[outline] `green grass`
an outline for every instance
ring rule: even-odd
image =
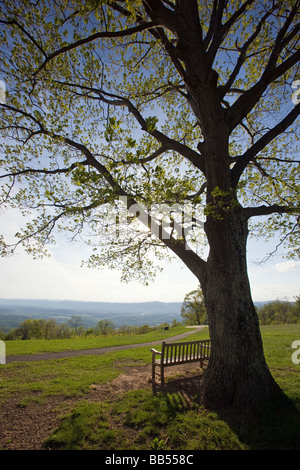
[[[159,329],[148,333],[135,335],[133,334],[116,336],[118,335],[91,337],[80,337],[68,339],[51,339],[47,340],[43,339],[31,340],[14,340],[6,341],[6,352],[7,356],[47,353],[48,352],[56,352],[87,349],[107,347],[119,345],[136,344],[160,340],[189,331],[183,326],[178,326],[165,331],[166,330]]]
[[[130,365],[141,365],[148,362],[150,353],[148,348],[138,348],[138,355],[135,350],[124,350],[99,356],[90,355],[54,360],[45,361],[23,362],[12,363],[2,367],[0,379],[0,402],[6,399],[12,394],[22,397],[33,392],[39,392],[41,398],[53,395],[60,395],[64,397],[79,397],[84,395],[91,384],[108,382],[120,374],[125,366]]]
[[[137,390],[126,393],[110,406],[106,403],[90,403],[86,401],[79,402],[73,410],[62,419],[61,425],[46,441],[46,446],[51,449],[70,450],[86,449],[127,450],[133,449],[138,450],[148,449],[163,450],[177,449],[202,450],[219,450],[231,449],[240,450],[244,448],[236,435],[224,421],[220,420],[215,413],[208,413],[196,406],[191,410],[186,408],[178,394],[167,394],[161,393],[155,396],[148,390]]]
[[[48,396],[55,395],[73,400],[71,409],[61,419],[60,425],[48,437],[45,443],[46,447],[52,449],[100,449],[111,450],[131,449],[192,450],[285,449],[300,450],[300,365],[292,364],[291,357],[294,351],[291,347],[293,341],[300,338],[300,325],[277,325],[261,327],[266,358],[272,373],[290,401],[265,406],[259,417],[246,419],[227,410],[207,410],[198,403],[196,395],[191,406],[180,391],[154,394],[151,389],[144,388],[121,394],[117,399],[101,402],[93,401],[89,393],[91,384],[105,384],[124,372],[125,367],[150,364],[151,354],[148,347],[120,351],[99,356],[82,356],[57,360],[13,363],[1,367],[0,384],[0,392],[1,400],[8,399],[11,395],[18,396],[24,407],[31,400],[47,400]],[[206,330],[192,334],[188,339],[206,338],[209,332]],[[174,329],[163,333],[164,338],[168,332],[173,337]],[[141,336],[148,342],[150,337],[146,334]],[[136,337],[132,337],[132,342],[136,343]],[[176,329],[176,334],[182,332]]]
[[[297,407],[300,411],[300,364],[293,364],[291,358],[294,351],[291,347],[294,340],[300,340],[300,327],[299,323],[294,325],[282,325],[262,326],[262,330],[264,346],[266,360],[272,372],[272,374],[280,386]]]
[[[115,442],[117,433],[109,428],[109,424],[106,419],[107,405],[100,403],[93,403],[82,401],[75,406],[71,413],[66,416],[62,419],[61,425],[45,442],[47,448],[63,450],[86,450],[96,449],[100,447],[105,448],[109,447],[111,443]]]

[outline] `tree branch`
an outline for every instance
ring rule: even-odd
[[[242,66],[246,59],[246,54],[249,47],[254,41],[261,31],[262,26],[268,17],[279,5],[275,5],[271,10],[266,13],[257,25],[255,30],[253,33],[240,49],[238,48],[240,54],[236,64],[232,72],[225,85],[219,87],[221,94],[222,98],[227,94],[234,82],[240,71]]]
[[[76,163],[73,163],[70,167],[66,168],[59,168],[52,170],[39,169],[29,168],[22,170],[16,171],[2,175],[1,174],[0,179],[10,177],[14,177],[29,174],[43,174],[47,175],[47,174],[51,175],[56,174],[65,174],[70,172],[74,169],[79,165],[88,165],[88,160],[84,160],[84,161]]]
[[[286,130],[296,119],[300,113],[300,103],[298,103],[282,121],[271,129],[256,142],[239,158],[234,166],[231,171],[231,176],[233,185],[236,186],[244,170],[250,161],[275,138]]]
[[[37,124],[40,128],[40,133],[45,135],[53,139],[57,139],[62,141],[72,147],[80,151],[86,158],[85,164],[89,164],[97,169],[103,176],[109,184],[113,189],[117,190],[117,194],[122,195],[126,195],[124,192],[116,182],[110,173],[101,163],[96,160],[94,156],[85,145],[75,141],[68,137],[62,136],[46,129],[40,121],[30,114],[24,111],[6,104],[0,104],[5,108],[11,110],[24,116],[30,119]],[[50,172],[52,170],[46,170]]]
[[[299,0],[297,0],[294,5],[291,11],[284,24],[278,33],[275,41],[273,49],[265,69],[264,73],[268,73],[274,69],[278,61],[279,55],[280,53],[287,44],[287,40],[285,40],[285,36],[291,23],[298,13],[299,9],[299,4],[300,4]]]
[[[6,20],[0,20],[0,24],[12,25],[15,24],[33,43],[43,55],[46,59],[47,55],[46,52],[44,50],[38,43],[32,35],[27,31],[25,29],[19,22],[14,19],[15,20],[4,21]]]
[[[275,247],[275,249],[269,253],[259,262],[258,263],[259,265],[266,262],[267,261],[277,252],[280,246],[284,243],[287,238],[291,236],[297,227],[299,227],[299,222],[297,221],[292,228],[279,242]]]
[[[259,81],[238,98],[228,111],[228,115],[231,132],[244,119],[257,103],[269,85],[277,79],[282,76],[300,60],[300,50],[298,50],[292,54],[284,61],[283,61],[276,67],[280,54],[287,45],[287,37],[294,38],[296,27],[285,39],[285,35],[287,31],[298,11],[300,1],[297,0],[283,26],[279,32],[274,43],[273,48],[268,61]]]
[[[44,245],[48,239],[56,224],[58,220],[64,216],[65,212],[64,211],[59,214],[53,217],[36,230],[26,235],[21,237],[16,243],[12,244],[4,244],[4,251],[2,246],[2,253],[0,254],[6,253],[13,254],[14,252],[20,244],[22,244],[26,241],[27,241],[31,238],[41,234],[46,230],[47,230],[42,242],[39,244]],[[7,251],[8,247],[11,250]],[[2,244],[3,246],[3,241]]]
[[[211,22],[211,29],[210,33],[209,38],[207,36],[205,41],[208,46],[208,39],[212,38],[211,43],[207,52],[208,63],[212,64],[218,49],[223,41],[224,38],[228,33],[231,27],[244,13],[249,5],[251,5],[255,0],[248,0],[237,10],[235,12],[226,22],[226,23],[222,25],[222,18],[226,2],[226,0],[219,0],[218,5],[215,12],[213,8],[213,14],[215,13],[214,19]]]
[[[63,54],[72,50],[101,38],[119,38],[128,36],[156,27],[155,23],[151,21],[147,23],[143,23],[125,30],[112,32],[106,31],[102,32],[98,32],[87,37],[65,46],[60,49],[55,51],[49,55],[47,57],[39,68],[35,71],[33,75],[36,76],[50,61],[59,56]]]
[[[137,164],[143,164],[153,160],[164,153],[170,149],[165,145],[162,145],[162,146],[151,154],[146,157],[142,158],[141,158],[136,162],[135,160],[134,163]],[[130,161],[122,160],[122,163],[125,164],[132,164],[132,162]]]
[[[285,214],[299,214],[300,212],[300,206],[298,207],[281,206],[277,204],[272,204],[274,205],[268,205],[270,206],[263,205],[256,207],[252,207],[244,208],[244,212],[246,216],[248,219],[255,216],[259,216],[270,215],[274,213]]]
[[[189,147],[175,140],[170,138],[156,129],[150,131],[148,128],[147,121],[143,117],[139,111],[130,100],[124,97],[93,88],[90,90],[98,95],[101,100],[107,104],[115,106],[125,106],[134,117],[141,127],[142,130],[148,133],[158,140],[162,144],[163,148],[170,150],[174,150],[187,159],[197,168],[205,174],[205,169],[203,161],[200,154]],[[76,86],[78,85],[67,84],[66,85]]]
[[[209,28],[203,42],[204,48],[207,49],[214,34],[218,24],[220,27],[222,20],[223,11],[224,5],[224,1],[222,6],[221,3],[223,3],[218,1],[220,0],[214,0],[210,20]]]
[[[42,124],[39,120],[29,113],[25,112],[27,111],[22,110],[10,105],[5,104],[7,103],[1,103],[0,101],[0,106],[1,106],[5,109],[15,112],[16,112],[29,119],[36,123],[39,127],[42,132],[44,129],[43,125]],[[20,125],[19,128],[21,127]]]
[[[294,159],[285,159],[273,157],[268,157],[258,156],[257,155],[256,160],[268,160],[280,162],[285,163],[300,164],[300,160]]]

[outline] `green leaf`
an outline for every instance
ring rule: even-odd
[[[155,128],[156,130],[156,125],[158,121],[158,118],[154,116],[155,117],[150,116],[149,117],[145,119],[146,124],[147,128],[147,131],[150,133],[154,132]]]

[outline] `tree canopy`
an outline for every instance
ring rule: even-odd
[[[281,324],[288,323],[286,324],[299,323],[300,321],[300,303],[298,299],[295,303],[293,303],[286,301],[278,301],[270,302],[261,307],[258,311],[258,315],[260,323],[265,325],[268,324]]]
[[[239,203],[244,205],[247,217],[265,215],[264,224],[253,225],[254,232],[269,238],[278,228],[281,242],[292,248],[290,256],[299,255],[294,239],[299,235],[298,215],[299,211],[299,160],[296,156],[296,120],[300,107],[297,88],[299,22],[297,24],[298,1],[273,2],[243,1],[116,1],[102,0],[50,2],[43,0],[34,4],[29,1],[1,2],[1,74],[6,86],[6,100],[1,102],[1,153],[2,205],[22,208],[24,214],[32,213],[33,217],[17,235],[19,241],[11,243],[2,241],[2,254],[9,252],[20,242],[30,251],[38,254],[53,238],[54,228],[68,232],[71,239],[80,239],[94,246],[90,265],[108,264],[119,268],[118,257],[122,256],[125,279],[142,271],[149,278],[154,257],[148,254],[150,249],[158,257],[166,246],[179,255],[188,241],[192,253],[203,254],[199,249],[205,242],[202,222],[209,213],[220,218],[219,209],[227,211],[236,203],[235,192]],[[227,166],[230,170],[231,184],[225,188],[210,182],[205,146],[212,117],[197,109],[193,73],[197,68],[201,71],[203,82],[214,88],[214,105],[226,120],[229,130]],[[193,220],[193,230],[174,230],[174,221],[182,222],[180,209],[184,206],[188,227]],[[193,51],[183,33],[189,21],[192,30],[198,28]],[[123,202],[134,209],[132,217],[126,218],[126,229],[120,223]],[[142,219],[142,211],[154,235],[136,224],[137,215]],[[207,190],[213,195],[207,202]],[[176,206],[177,210],[170,212],[169,206]]]
[[[184,299],[181,309],[181,315],[184,319],[184,323],[190,325],[197,325],[204,324],[207,319],[207,315],[204,298],[201,288],[192,291],[187,294]]]

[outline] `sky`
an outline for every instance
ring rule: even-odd
[[[81,261],[87,253],[85,248],[59,238],[57,244],[49,246],[52,257],[37,261],[20,249],[15,256],[0,259],[0,298],[62,299],[90,301],[121,302],[140,302],[147,301],[182,302],[187,293],[197,288],[198,282],[194,275],[178,259],[171,263],[165,263],[163,272],[158,274],[155,281],[146,286],[137,282],[131,282],[127,284],[120,282],[121,272],[107,269],[99,270],[80,267]],[[300,260],[287,260],[276,254],[268,261],[262,264],[257,263],[275,246],[270,246],[263,242],[250,239],[248,243],[248,272],[254,301],[287,300],[293,301],[296,295],[300,294]],[[1,213],[0,214],[0,233],[15,233],[20,227],[20,216],[14,212]]]

